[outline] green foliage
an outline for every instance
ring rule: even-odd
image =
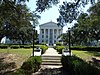
[[[15,49],[17,49],[21,47],[18,45],[11,45],[10,48]]]
[[[62,45],[61,42],[56,42],[56,43],[57,46],[61,46]]]
[[[41,45],[46,45],[46,42],[42,42]]]
[[[45,45],[41,45],[40,47],[42,50],[42,54],[45,53],[45,52],[48,48],[49,47]]]
[[[72,45],[71,50],[77,50],[90,51],[96,51],[100,52],[100,47],[97,47],[93,46],[95,47],[91,46],[73,46]]]
[[[11,75],[25,75],[24,72],[24,70],[22,69],[17,69],[16,71],[10,74]]]
[[[6,36],[10,38],[8,39],[15,40],[21,40],[23,44],[26,42],[30,42],[31,44],[32,40],[31,42],[32,38],[33,28],[30,22],[31,21],[33,22],[35,26],[38,25],[38,19],[41,17],[35,12],[31,12],[27,7],[26,3],[22,4],[24,3],[21,3],[17,0],[12,0],[14,1],[10,0],[3,1],[5,0],[1,1],[0,2],[0,12],[1,10],[0,15],[0,35],[2,36]],[[34,34],[36,35],[34,37],[38,38],[37,37],[37,30]],[[19,1],[23,1],[23,2],[27,0],[21,0]]]
[[[41,57],[37,56],[33,56],[35,57],[31,57],[26,61],[25,61],[21,67],[22,70],[24,70],[24,73],[27,74],[31,74],[33,72],[39,71],[38,70],[40,67],[40,65],[42,61]]]
[[[77,18],[77,23],[75,23],[73,27],[70,29],[71,33],[71,44],[73,45],[77,45],[90,46],[92,45],[94,40],[96,40],[98,42],[99,39],[100,41],[100,35],[99,37],[100,33],[100,10],[95,10],[100,8],[100,1],[97,2],[97,3],[90,7],[88,11],[89,11],[89,14],[85,13],[82,12],[82,14],[78,9],[82,3],[82,5],[85,5],[83,4],[88,2],[85,2],[87,0],[81,1],[83,0],[78,0],[75,2],[66,2],[68,1],[63,2],[63,3],[60,7],[59,14],[60,12],[60,15],[58,19],[59,25],[63,26],[64,25],[69,22],[70,23]],[[69,35],[65,34],[62,40],[65,40],[65,38],[67,43],[67,38],[68,36]],[[81,4],[79,6],[75,5],[77,4]],[[94,2],[92,0],[90,1]]]
[[[65,0],[62,5],[60,5],[59,9],[60,7],[59,11],[60,15],[58,19],[57,18],[58,24],[58,25],[63,26],[68,25],[65,23],[71,23],[74,21],[72,20],[77,20],[77,19],[81,12],[82,13],[83,13],[83,9],[82,11],[78,10],[80,9],[78,8],[85,7],[85,5],[87,5],[90,1],[92,5],[93,4],[97,1],[95,0],[83,0],[85,1],[81,0],[69,1],[69,2]],[[63,20],[63,21],[62,22],[62,20]]]
[[[63,69],[69,73],[71,75],[99,75],[100,74],[100,70],[89,64],[85,62],[81,59],[75,56],[63,56],[61,61],[63,66]]]
[[[8,45],[6,45],[0,44],[0,49],[7,49],[8,47]]]
[[[20,45],[16,44],[10,45],[11,44],[5,45],[7,44],[1,44],[0,47],[1,49],[5,49],[9,48],[14,49],[22,48],[26,49],[33,48],[33,45],[29,44]],[[37,47],[36,45],[35,48]],[[38,47],[39,47],[39,46],[38,45]]]
[[[32,48],[33,48],[33,45],[20,45],[20,48],[27,48],[25,49],[29,48],[27,49]]]
[[[62,46],[55,46],[54,49],[56,49],[59,54],[62,54],[62,50],[66,47]]]

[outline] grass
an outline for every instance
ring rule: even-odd
[[[17,63],[17,67],[20,67],[22,63],[30,57],[32,53],[32,48],[30,49],[0,49],[0,55],[4,54],[8,55],[6,54],[14,54],[15,56],[11,58]],[[15,61],[15,59],[16,59],[16,60]]]
[[[91,54],[93,56],[99,56],[100,58],[100,52],[88,51],[87,54]]]
[[[96,56],[100,56],[100,52],[88,51],[81,51],[77,50],[79,51],[75,50],[72,50],[73,55],[75,55],[83,59],[84,60],[88,61],[91,60],[92,57]]]
[[[0,53],[9,53],[19,55],[26,57],[26,56],[30,56],[32,52],[32,49],[0,49]]]
[[[80,50],[76,51],[78,50],[74,50],[72,51],[73,55],[75,55],[83,59],[84,60],[88,60],[93,56],[91,54],[87,54],[87,51],[78,51]]]

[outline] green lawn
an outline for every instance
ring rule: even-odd
[[[27,60],[31,55],[32,54],[32,48],[31,49],[0,49],[0,55],[3,55],[4,56],[6,54],[7,55],[7,54],[13,54],[14,55],[14,57],[12,57],[10,59],[12,59],[12,61],[16,62],[17,66],[20,67],[21,65],[25,60]],[[4,55],[3,54],[4,54]],[[2,57],[1,57],[2,58]]]
[[[72,50],[73,55],[75,55],[83,59],[84,60],[89,61],[87,60],[91,60],[91,58],[95,56],[99,56],[100,58],[100,52],[88,51],[82,51],[76,50]]]
[[[0,49],[0,53],[9,53],[13,54],[11,53],[23,56],[30,56],[32,52],[32,49]]]

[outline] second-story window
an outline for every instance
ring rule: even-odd
[[[41,29],[42,33],[43,35],[44,33],[44,29]]]
[[[42,35],[42,38],[44,38],[44,35]]]

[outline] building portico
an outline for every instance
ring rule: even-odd
[[[39,39],[39,43],[43,43],[44,42],[48,44],[48,45],[52,45],[56,43],[56,42],[60,42],[58,41],[61,40],[56,38],[61,34],[62,34],[62,27],[59,26],[59,28],[56,23],[52,22],[49,22],[41,25],[40,26],[40,30]]]

